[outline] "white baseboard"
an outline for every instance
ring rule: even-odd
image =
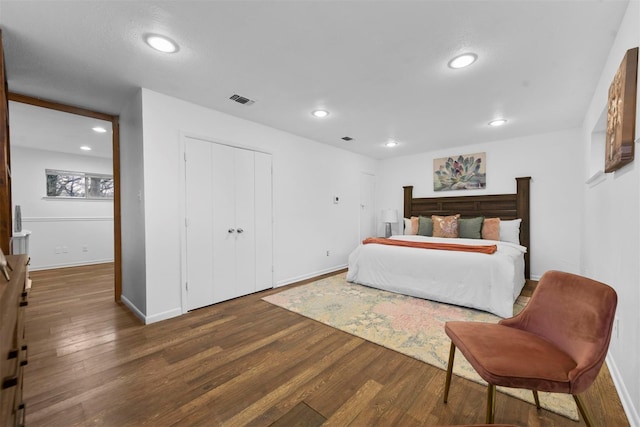
[[[638,411],[640,408],[635,407],[616,364],[614,359],[609,351],[606,358],[606,362],[612,379],[619,396],[626,415],[631,427],[640,427],[640,417]]]
[[[179,316],[183,314],[181,307],[179,307],[160,313],[149,316],[146,316],[144,320],[145,324],[149,324]]]
[[[125,296],[121,294],[121,302],[125,305],[141,320],[146,324],[150,324],[171,318],[179,316],[183,314],[181,308],[177,308],[173,309],[160,313],[148,316],[143,313]]]
[[[121,302],[126,306],[141,320],[146,324],[146,316],[129,300],[123,295],[121,295]]]
[[[334,272],[348,267],[347,263],[342,265],[334,266],[326,269],[303,275],[292,278],[285,279],[277,282],[274,286],[275,288],[284,286],[295,283],[312,278],[325,274]]]
[[[45,265],[30,265],[29,268],[30,271],[46,270],[53,269],[72,267],[76,267],[88,265],[100,264],[109,263],[113,263],[115,259],[111,258],[112,259],[105,259],[91,260],[80,262],[74,262],[57,264]]]
[[[160,313],[148,316],[143,313],[127,298],[123,295],[121,295],[121,302],[125,305],[139,318],[146,324],[150,324],[171,318],[179,316],[182,314],[181,308],[176,308]]]

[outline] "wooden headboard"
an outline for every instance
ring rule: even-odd
[[[520,228],[520,243],[528,249],[524,257],[525,261],[525,278],[530,279],[530,197],[529,199],[531,177],[516,178],[516,186],[517,190],[515,194],[480,195],[470,196],[439,197],[421,198],[413,198],[413,186],[404,186],[404,217],[408,219],[412,216],[451,215],[459,214],[463,217],[483,216],[488,217],[498,217],[505,220],[521,218],[522,222]]]

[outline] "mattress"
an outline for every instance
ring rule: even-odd
[[[500,241],[457,238],[453,239],[410,235],[392,236],[392,239],[410,241],[448,243],[474,245],[497,245],[497,251],[492,254],[429,249],[373,244],[361,244],[350,254],[347,280],[354,283],[421,298],[468,307],[492,313],[502,317],[511,317],[513,313],[513,303],[520,293],[525,283],[524,270],[524,255],[527,249],[520,245]]]

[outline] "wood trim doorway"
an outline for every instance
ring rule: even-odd
[[[94,111],[82,108],[20,94],[8,92],[8,100],[59,111],[107,121],[111,122],[112,126],[112,155],[114,187],[114,202],[113,206],[114,226],[114,298],[116,302],[120,302],[122,290],[121,236],[120,175],[119,134],[119,116]]]
[[[11,180],[10,165],[9,123],[8,108],[8,89],[5,69],[4,56],[2,42],[2,31],[0,28],[0,248],[3,253],[10,254],[10,243],[13,231],[12,216]]]

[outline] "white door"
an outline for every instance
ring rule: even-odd
[[[190,310],[215,303],[213,283],[214,283],[213,250],[214,225],[213,220],[213,194],[211,190],[212,176],[211,157],[211,143],[193,139],[186,139],[185,148],[186,163],[185,170],[185,198],[187,217],[186,231],[187,309]]]
[[[242,183],[237,184],[238,169],[236,163],[236,154],[239,149],[225,145],[210,143],[212,149],[211,162],[212,176],[211,189],[213,200],[213,215],[211,219],[213,226],[213,247],[212,260],[213,270],[214,302],[221,302],[241,295],[236,288],[237,256],[238,224],[236,218],[238,212],[237,201],[240,197],[238,193],[238,187],[242,187]],[[251,195],[243,195],[243,197],[254,197]]]
[[[234,194],[235,198],[235,221],[230,224],[235,230],[235,258],[230,268],[234,268],[236,273],[235,281],[233,286],[225,286],[225,292],[224,299],[229,299],[255,292],[256,288],[255,281],[255,263],[256,259],[255,244],[256,229],[255,224],[255,185],[254,152],[242,149],[234,149],[234,159],[235,171],[233,177],[235,188]]]
[[[368,237],[375,237],[377,234],[376,230],[375,215],[375,176],[370,174],[362,173],[360,177],[360,241],[361,241]]]
[[[272,287],[272,210],[271,155],[190,138],[185,138],[185,189],[187,225],[186,232],[186,257],[187,311]]]

